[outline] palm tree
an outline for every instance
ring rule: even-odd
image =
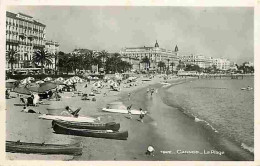
[[[13,64],[17,63],[18,61],[18,56],[17,58],[18,54],[17,51],[12,49],[10,49],[7,53],[7,60],[10,65],[11,63],[11,71],[13,75],[14,70],[13,69]]]
[[[104,69],[105,65],[104,65],[107,58],[108,58],[108,54],[107,51],[103,50],[104,51],[99,52],[99,58],[100,58],[102,62],[102,66]]]
[[[162,67],[163,68],[166,66],[164,62],[160,61],[159,63],[158,61],[158,67],[160,68],[160,72]]]
[[[173,66],[175,66],[175,63],[173,62],[171,62],[170,65],[172,68],[172,74],[173,72]]]
[[[55,71],[55,75],[57,75],[57,69],[58,65],[59,57],[64,55],[64,52],[60,52],[62,51],[58,52],[55,52],[52,57],[54,57],[54,61],[55,65],[54,63],[55,67],[54,69]]]
[[[40,50],[35,51],[33,57],[33,59],[32,59],[35,64],[39,64],[40,62],[41,68],[42,75],[44,72],[44,65],[48,65],[52,64],[51,56],[47,51],[43,49],[38,49]]]

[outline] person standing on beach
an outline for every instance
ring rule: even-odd
[[[147,89],[147,93],[149,93],[150,89],[148,87]]]
[[[131,109],[132,105],[131,103],[131,105],[127,107],[128,115],[129,113],[129,118],[132,119]]]
[[[140,109],[140,120],[143,124],[144,113],[141,107]]]
[[[153,95],[154,91],[153,87],[151,90],[151,97]]]
[[[130,100],[131,93],[128,93],[128,100]]]

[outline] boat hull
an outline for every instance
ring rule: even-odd
[[[80,136],[89,137],[103,138],[110,139],[126,140],[128,136],[128,131],[120,132],[109,132],[106,130],[98,130],[80,129],[66,127],[56,123],[54,123],[53,128],[54,132],[58,134],[64,134]]]
[[[16,142],[10,141],[6,141],[6,152],[19,153],[25,153],[29,154],[31,153],[50,154],[56,154],[75,155],[81,155],[82,153],[82,146],[80,143],[74,144],[56,145],[58,144],[46,144],[34,143]]]
[[[61,120],[71,122],[88,122],[92,123],[96,121],[97,120],[96,118],[88,117],[78,116],[80,117],[72,117],[62,116],[48,115],[44,115],[46,114],[39,116],[40,119],[51,120]]]
[[[61,120],[57,121],[55,119],[52,123],[52,125],[56,124],[54,123],[62,125],[66,127],[74,128],[79,129],[83,129],[100,130],[109,130],[118,131],[120,128],[120,123],[111,122],[107,123],[97,123],[81,122],[75,122],[59,121]]]

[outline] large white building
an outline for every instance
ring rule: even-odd
[[[139,47],[129,47],[123,48],[120,52],[121,57],[122,55],[122,60],[126,61],[132,64],[133,65],[133,69],[138,70],[158,70],[158,63],[160,62],[164,62],[167,68],[168,66],[171,71],[171,69],[176,70],[176,68],[179,62],[178,48],[176,44],[176,46],[174,52],[173,50],[169,50],[162,48],[160,48],[158,43],[157,40],[154,47],[145,47],[147,46]],[[141,63],[142,61],[146,56],[148,58],[150,62],[150,66],[145,65],[145,63]]]
[[[17,62],[13,64],[14,69],[15,68],[26,68],[32,66],[32,62],[33,52],[38,49],[46,47],[45,46],[45,31],[46,25],[37,21],[30,16],[22,13],[15,14],[7,11],[6,14],[6,50],[7,52],[12,49],[12,50],[17,51]],[[11,65],[8,61],[9,57],[6,57],[6,67],[10,69]]]
[[[217,69],[222,70],[229,70],[230,68],[230,61],[228,59],[222,58],[214,58],[213,61],[213,65],[215,65]]]
[[[201,55],[196,55],[190,54],[192,55],[184,55],[180,56],[180,60],[183,62],[185,63],[183,64],[190,64],[197,65],[201,68],[206,68],[212,66],[213,62],[212,59],[214,58],[210,57],[209,57]]]

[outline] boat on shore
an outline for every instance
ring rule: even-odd
[[[114,113],[117,113],[128,114],[128,110],[126,109],[117,109],[103,108],[102,111]],[[141,111],[139,110],[130,110],[131,114],[134,115],[140,115],[141,113]],[[147,114],[147,111],[144,111],[144,114]]]
[[[90,137],[103,138],[110,139],[127,140],[128,136],[128,131],[123,131],[121,132],[109,130],[97,130],[81,129],[73,128],[64,126],[60,124],[54,123],[53,126],[53,131],[54,129],[55,133],[60,134],[74,135],[79,136]]]
[[[122,102],[112,102],[114,103],[107,104],[106,108],[103,108],[102,111],[106,112],[117,113],[128,114],[128,111],[125,105],[124,106]],[[132,113],[130,114],[135,115],[139,115],[142,113],[140,112],[142,111],[133,109],[129,111]],[[143,111],[144,114],[147,114],[147,111]]]
[[[96,118],[90,117],[81,116],[77,117],[60,116],[50,115],[42,114],[44,115],[41,115],[37,118],[41,119],[48,120],[60,120],[70,122],[89,122],[91,123],[99,121]]]
[[[10,141],[6,141],[6,152],[19,153],[24,153],[28,154],[32,153],[49,154],[56,154],[75,155],[81,155],[82,153],[82,147],[81,143],[69,144],[63,144],[65,145],[57,144],[53,144],[35,143],[18,142]]]
[[[56,124],[54,123],[62,125],[66,127],[74,128],[79,129],[83,129],[100,130],[107,130],[118,131],[120,128],[120,123],[113,122],[105,123],[97,123],[81,122],[72,122],[60,120],[54,120],[53,122],[52,120],[52,125]]]

